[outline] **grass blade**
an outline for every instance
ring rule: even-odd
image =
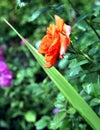
[[[86,121],[94,130],[100,130],[100,119],[96,114],[91,108],[83,99],[77,92],[71,84],[59,73],[55,67],[53,67],[48,69],[43,67],[44,65],[44,59],[42,55],[38,53],[38,51],[28,42],[20,35],[17,31],[6,19],[2,18],[2,20],[6,22],[17,34],[25,43],[28,48],[34,56],[38,62],[47,74],[56,85],[58,88],[63,94],[72,105],[80,114]]]

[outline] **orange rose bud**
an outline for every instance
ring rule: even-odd
[[[63,58],[65,53],[67,49],[70,44],[70,40],[69,36],[71,32],[71,26],[65,24],[63,19],[56,15],[55,16],[55,23],[56,23],[55,25],[51,24],[49,26],[47,29],[47,33],[46,34],[43,38],[39,47],[39,53],[44,54],[45,54],[45,68],[49,68],[53,66],[56,62],[58,57],[62,59]]]

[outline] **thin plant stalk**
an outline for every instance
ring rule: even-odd
[[[66,98],[72,105],[80,114],[91,127],[92,128],[95,130],[100,130],[100,119],[96,114],[91,108],[78,93],[74,88],[60,73],[55,67],[52,67],[48,69],[46,68],[44,68],[44,57],[40,54],[38,52],[35,48],[20,35],[17,31],[6,19],[2,18],[2,20],[10,26],[14,31],[25,43],[25,44],[34,56],[43,69],[46,73],[51,79]]]

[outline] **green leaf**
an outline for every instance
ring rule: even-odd
[[[95,84],[89,83],[85,83],[84,85],[83,83],[83,88],[86,93],[90,95],[96,96],[100,96],[100,84],[94,83]],[[91,78],[92,80],[92,76],[91,74]],[[89,80],[89,79],[88,78],[88,80]]]
[[[68,62],[68,58],[67,54],[64,58],[64,59],[61,60],[58,65],[60,69],[64,69],[66,66]]]
[[[94,85],[95,93],[94,91],[95,96],[98,96],[99,98],[100,94],[100,85],[99,80],[97,84],[96,82]]]
[[[0,126],[1,130],[3,126],[3,128],[7,128],[8,130],[8,123],[7,125],[6,121],[2,120],[0,120]]]
[[[86,83],[88,84],[84,84],[83,87],[86,93],[89,94],[93,94],[94,90],[93,84],[91,83]]]
[[[66,112],[64,111],[63,111],[59,112],[59,113],[55,115],[54,119],[51,123],[50,129],[51,128],[52,129],[56,129],[60,127],[62,125],[62,121],[65,117],[66,116]]]
[[[67,112],[70,114],[73,114],[71,115],[75,114],[76,110],[74,108],[70,107]]]
[[[19,111],[21,110],[17,111],[18,109],[12,114],[12,118],[16,118],[16,117],[24,115],[23,114],[23,112]]]
[[[17,0],[17,6],[22,7],[26,6],[27,3],[20,1],[22,0]]]
[[[91,100],[90,105],[91,106],[93,106],[100,105],[100,98],[93,98],[95,99]]]
[[[94,14],[93,12],[94,16],[98,17],[96,16],[100,15],[100,6],[98,5],[94,7]]]
[[[41,14],[45,12],[51,8],[53,6],[47,6],[49,7],[41,8],[35,11],[29,19],[29,22],[33,21],[39,17],[40,15]]]
[[[41,130],[45,128],[48,124],[50,120],[48,116],[43,116],[40,120],[35,123],[35,125],[37,129],[37,130]]]
[[[87,18],[89,14],[86,14],[82,15],[79,17],[78,18],[77,22],[79,22]]]
[[[94,22],[100,23],[100,17],[96,17],[98,18],[94,18],[93,21]]]
[[[55,67],[52,67],[48,69],[46,68],[44,68],[44,59],[42,55],[38,53],[38,51],[28,42],[19,34],[16,30],[6,19],[2,18],[2,20],[10,26],[17,34],[25,43],[25,44],[34,56],[38,62],[47,74],[55,84],[58,88],[63,94],[66,98],[72,105],[80,114],[91,127],[95,130],[100,130],[100,119],[96,114],[90,107],[83,99],[74,88],[63,76],[59,73]]]
[[[35,122],[36,120],[36,114],[32,111],[27,111],[24,116],[25,120],[28,122]]]
[[[65,100],[64,96],[60,93],[59,93],[57,97],[57,101],[60,102],[64,102]]]
[[[56,102],[54,103],[56,108],[59,108],[64,109],[65,107],[65,98],[62,93],[59,93],[57,96]]]

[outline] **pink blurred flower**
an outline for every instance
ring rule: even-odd
[[[8,69],[8,68],[7,64],[3,61],[0,61],[0,73],[1,73]]]
[[[9,69],[7,65],[4,61],[0,61],[0,86],[5,87],[6,87],[10,86],[12,82],[13,74]]]
[[[22,39],[20,42],[21,45],[24,45],[25,43]],[[27,38],[24,39],[27,41],[29,41],[29,39]]]
[[[60,108],[57,108],[53,109],[53,114],[57,114],[60,110]]]

